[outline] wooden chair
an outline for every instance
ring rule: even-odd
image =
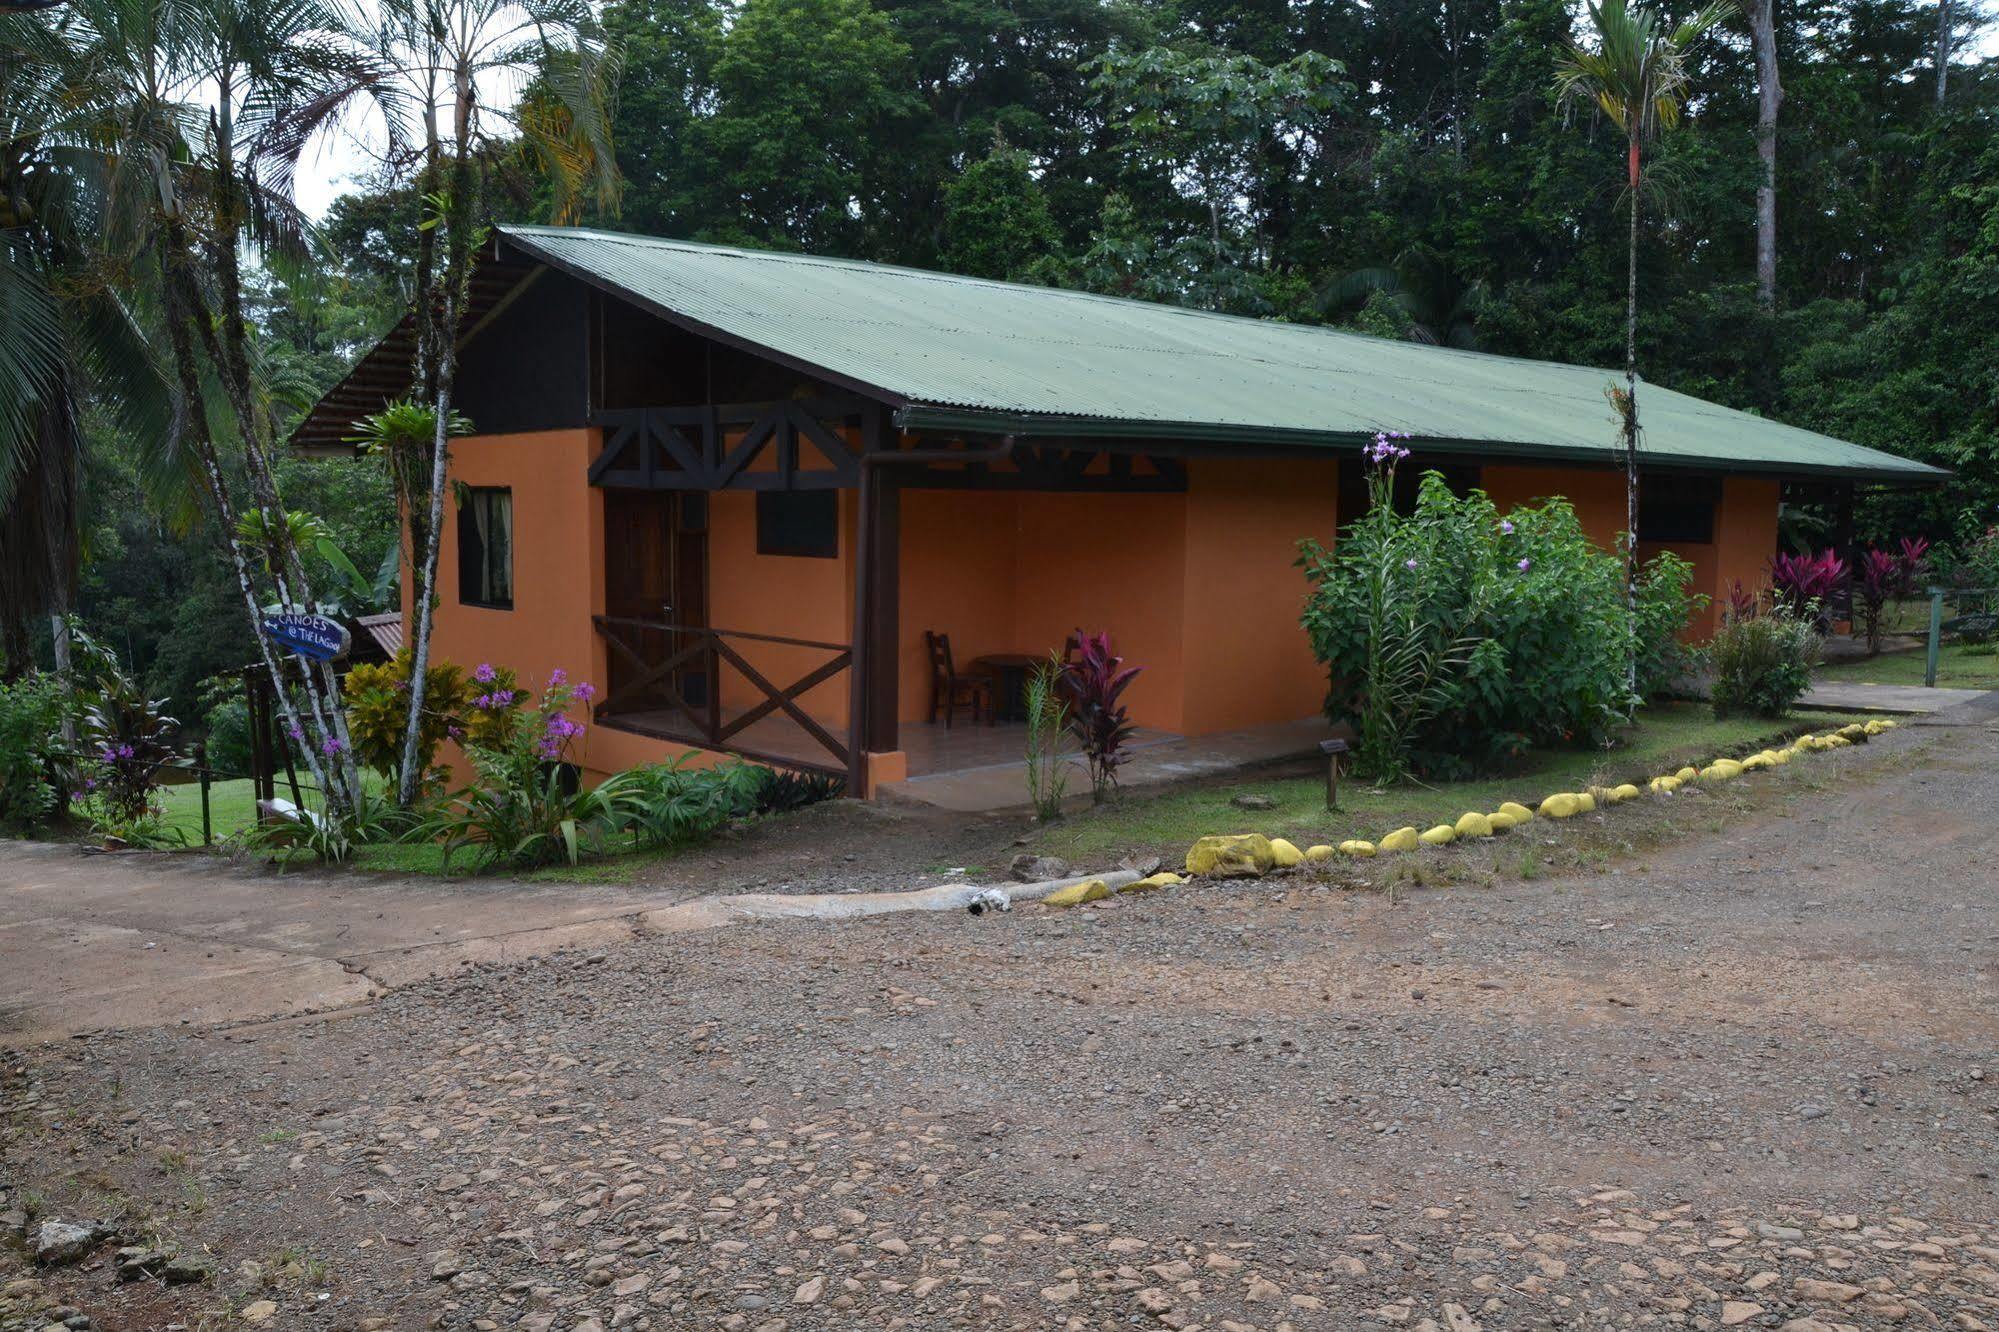
[[[987,675],[966,676],[956,673],[948,635],[925,631],[925,642],[931,669],[931,698],[929,720],[934,724],[941,705],[947,729],[952,728],[956,708],[962,704],[970,707],[974,723],[979,722],[982,710],[989,725],[994,721],[993,680]]]

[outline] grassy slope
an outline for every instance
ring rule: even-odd
[[[1534,807],[1547,793],[1644,778],[1723,754],[1755,750],[1774,737],[1833,728],[1855,719],[1841,714],[1815,713],[1782,722],[1747,717],[1718,722],[1704,704],[1666,704],[1646,710],[1617,747],[1607,752],[1535,751],[1516,775],[1431,788],[1412,785],[1383,790],[1352,781],[1342,784],[1339,812],[1324,810],[1324,777],[1254,778],[1171,791],[1155,796],[1133,795],[1112,806],[1067,819],[1041,834],[1038,845],[1045,851],[1086,862],[1135,847],[1180,848],[1202,835],[1253,830],[1287,837],[1301,846],[1358,838],[1373,840],[1405,824],[1421,828],[1454,820],[1468,809],[1487,813],[1509,798]],[[1247,792],[1275,800],[1275,810],[1248,812],[1230,806],[1231,797]]]

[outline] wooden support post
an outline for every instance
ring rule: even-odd
[[[867,755],[898,750],[900,489],[877,465],[860,468],[856,545],[849,735],[849,794],[867,797]]]

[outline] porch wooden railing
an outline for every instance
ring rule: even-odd
[[[599,720],[629,719],[637,713],[650,714],[640,728],[652,735],[782,765],[852,776],[852,747],[801,708],[800,697],[851,668],[851,645],[614,616],[592,616],[612,655],[630,669],[616,689],[608,692],[593,710]],[[763,644],[830,653],[829,658],[781,688],[731,643]],[[755,724],[782,712],[825,753],[826,759],[746,746],[736,739]],[[758,701],[730,716],[723,707],[722,668],[726,666],[750,686]],[[703,696],[690,702],[680,686],[688,673],[700,673],[704,683]],[[648,637],[664,637],[665,653],[645,650]]]

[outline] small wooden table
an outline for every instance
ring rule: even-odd
[[[990,674],[995,678],[994,703],[995,718],[1003,720],[1025,722],[1024,691],[1027,672],[1046,661],[1046,657],[1029,654],[1001,653],[977,657],[972,664],[973,668]]]

